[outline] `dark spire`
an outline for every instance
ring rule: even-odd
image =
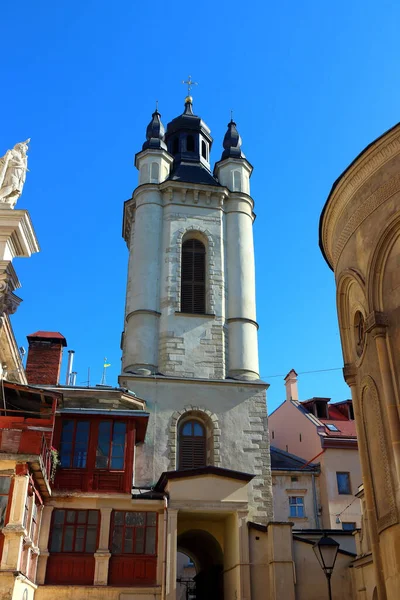
[[[222,160],[229,158],[245,158],[245,156],[241,149],[242,141],[240,136],[236,128],[236,124],[232,118],[228,125],[228,129],[225,135],[223,142],[224,151],[223,151],[221,159]]]
[[[146,142],[142,145],[142,150],[149,149],[162,149],[166,151],[167,147],[164,141],[165,130],[163,125],[161,121],[161,115],[158,111],[158,106],[155,111],[152,115],[152,119],[147,127],[146,132]]]

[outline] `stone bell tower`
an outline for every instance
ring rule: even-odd
[[[255,380],[259,378],[256,313],[255,308],[255,277],[253,239],[254,203],[250,195],[250,177],[253,169],[241,150],[242,143],[234,122],[230,121],[223,143],[224,150],[212,173],[210,167],[210,152],[213,140],[205,122],[193,113],[192,97],[187,96],[184,112],[169,123],[165,132],[157,110],[153,113],[142,149],[135,157],[135,164],[139,171],[139,184],[130,200],[125,203],[123,232],[129,251],[128,279],[123,346],[123,372],[145,375],[160,373],[169,376],[226,379]]]

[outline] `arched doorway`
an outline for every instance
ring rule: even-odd
[[[177,548],[178,552],[184,553],[193,561],[196,571],[194,579],[196,583],[196,600],[223,600],[223,553],[221,547],[218,542],[211,534],[206,531],[198,529],[193,529],[184,532],[178,536],[177,543]]]

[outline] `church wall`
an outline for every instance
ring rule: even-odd
[[[220,384],[196,380],[192,381],[149,378],[131,378],[121,376],[121,385],[130,389],[145,399],[150,415],[146,444],[137,447],[135,485],[150,485],[156,482],[163,471],[174,469],[175,465],[171,460],[171,453],[176,451],[176,425],[173,424],[172,417],[174,413],[184,412],[187,407],[208,411],[218,419],[217,442],[213,452],[221,467],[251,473],[257,475],[249,485],[249,507],[253,520],[268,521],[273,515],[272,503],[269,443],[267,427],[265,384],[232,383],[225,381]],[[171,435],[174,439],[175,447],[170,445]]]

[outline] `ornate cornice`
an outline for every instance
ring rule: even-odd
[[[350,218],[343,231],[335,248],[333,246],[335,227],[351,199],[370,177],[391,159],[400,153],[400,124],[398,124],[373,142],[360,154],[335,183],[323,210],[320,223],[320,245],[330,266],[334,268],[342,250],[350,237],[365,218],[400,188],[400,176],[396,176],[384,184],[369,197],[363,201]]]

